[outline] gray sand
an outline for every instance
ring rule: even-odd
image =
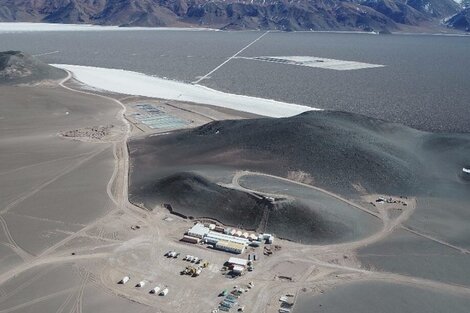
[[[69,140],[58,136],[59,131],[94,125],[119,124],[115,117],[120,108],[114,103],[100,98],[71,92],[59,87],[4,87],[0,87],[1,98],[0,115],[2,119],[0,126],[0,201],[3,217],[16,244],[31,254],[37,254],[67,236],[69,232],[75,232],[110,209],[112,204],[106,192],[106,186],[114,170],[114,159],[110,143],[96,144]]]
[[[415,235],[403,230],[398,230],[384,240],[359,250],[359,257],[364,267],[384,271],[425,278],[428,279],[469,286],[470,284],[470,275],[467,273],[470,266],[470,255],[462,253],[456,250],[443,245]]]
[[[297,303],[294,308],[293,313],[342,313],[346,312],[351,313],[438,313],[446,312],[459,313],[467,313],[470,305],[470,299],[464,296],[433,290],[424,289],[403,285],[372,281],[351,283],[326,291],[323,295],[312,296],[307,293],[301,293]]]
[[[302,228],[298,221],[294,224],[289,224],[289,220],[285,218],[278,221],[274,221],[276,228],[280,228],[284,231],[290,233],[295,229],[302,230],[302,234],[301,238],[303,243],[326,243],[358,240],[374,233],[380,229],[381,225],[380,221],[374,217],[350,205],[324,193],[292,183],[287,182],[268,177],[250,176],[245,176],[240,181],[240,186],[253,190],[293,197],[306,205],[311,210],[323,218],[328,225],[334,226],[337,237],[328,239],[320,237],[319,234],[312,233],[310,237]],[[274,228],[268,231],[276,231]]]

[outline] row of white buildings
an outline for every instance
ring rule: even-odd
[[[192,228],[188,230],[185,241],[191,242],[187,237],[198,239],[191,241],[198,242],[201,240],[212,245],[218,249],[230,252],[240,254],[244,253],[247,246],[251,243],[258,246],[262,241],[266,241],[266,243],[273,243],[273,236],[269,234],[262,234],[258,235],[231,228],[222,228],[213,224],[205,225],[201,223],[196,223]]]

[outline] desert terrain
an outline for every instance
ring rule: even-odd
[[[218,107],[105,92],[85,86],[64,70],[60,78],[47,75],[1,84],[0,129],[0,204],[0,312],[213,312],[219,305],[223,290],[245,289],[232,311],[242,308],[246,312],[378,312],[467,312],[470,301],[470,287],[466,268],[470,265],[468,239],[468,181],[461,168],[467,166],[470,138],[465,134],[433,134],[349,113],[321,111],[280,119],[269,118]],[[196,221],[274,235],[274,243],[249,248],[241,255],[235,255],[200,244],[190,244],[179,240]],[[245,259],[254,254],[258,255],[253,269],[240,276],[230,276],[223,266],[232,255]],[[184,255],[196,256],[209,262],[197,278],[179,274],[189,263],[183,260]],[[168,288],[168,294],[162,296],[148,292],[155,287]],[[170,250],[181,254],[176,258],[164,256]],[[130,280],[124,284],[117,283],[127,276]]]

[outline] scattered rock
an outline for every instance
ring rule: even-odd
[[[61,136],[69,138],[77,138],[90,140],[95,141],[99,141],[111,136],[113,132],[114,125],[108,125],[104,126],[96,126],[83,128],[72,130],[61,132]]]

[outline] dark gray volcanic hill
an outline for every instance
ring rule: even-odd
[[[66,77],[67,75],[65,71],[53,67],[40,61],[37,59],[29,55],[19,51],[7,51],[3,52],[0,52],[0,84],[30,83],[48,79],[54,80]]]
[[[456,14],[460,7],[452,0],[330,0],[326,1],[312,0],[289,1],[285,0],[237,0],[220,1],[198,0],[85,0],[48,0],[36,1],[8,0],[3,2],[0,8],[0,21],[23,21],[65,23],[85,23],[107,25],[138,26],[194,26],[213,27],[225,29],[331,30],[353,30],[378,31],[397,30],[401,25],[420,25],[424,22],[435,21],[438,25],[438,20]]]
[[[445,23],[448,27],[461,30],[468,32],[470,32],[470,6],[469,6],[450,18]]]
[[[401,125],[350,113],[330,111],[312,111],[288,118],[268,118],[216,121],[194,129],[177,131],[166,135],[130,140],[129,145],[131,162],[130,189],[131,201],[144,204],[148,209],[167,201],[175,205],[174,210],[187,215],[213,217],[232,225],[242,224],[251,228],[260,223],[260,215],[266,207],[246,194],[229,190],[200,177],[180,173],[189,170],[211,176],[209,167],[225,168],[230,172],[237,170],[249,170],[285,177],[300,171],[310,175],[314,185],[349,198],[356,198],[362,192],[416,197],[430,199],[448,199],[448,209],[466,202],[470,193],[470,184],[462,169],[470,164],[470,134],[437,134],[419,131]],[[301,238],[303,242],[336,242],[362,234],[361,229],[371,229],[375,226],[360,224],[366,218],[342,213],[358,211],[352,208],[344,208],[336,213],[331,208],[339,208],[343,204],[327,199],[322,200],[311,191],[294,190],[295,186],[280,185],[274,190],[284,190],[294,201],[281,202],[270,208],[267,229],[279,236],[294,240]],[[267,180],[256,183],[255,190],[273,184]]]
[[[462,134],[435,134],[418,131],[401,125],[350,113],[329,111],[311,111],[294,117],[275,119],[269,118],[213,122],[194,129],[177,132],[164,136],[157,136],[131,141],[131,156],[137,172],[144,172],[151,175],[153,168],[172,166],[222,165],[234,168],[260,171],[286,177],[289,171],[301,171],[311,174],[315,184],[338,193],[352,195],[357,192],[353,185],[360,185],[370,192],[400,195],[411,195],[426,191],[435,179],[463,183],[459,177],[461,170],[470,160],[470,136]],[[134,183],[138,185],[142,184],[135,178]]]
[[[344,240],[353,232],[347,224],[339,221],[326,218],[316,212],[300,201],[280,201],[273,204],[265,199],[257,197],[241,191],[222,187],[195,173],[180,172],[172,175],[150,181],[137,189],[131,188],[130,200],[135,203],[142,203],[148,208],[163,204],[170,204],[172,213],[189,218],[200,218],[204,217],[217,220],[225,224],[250,230],[275,232],[278,237],[306,243],[326,243]],[[297,225],[291,228],[290,225]]]
[[[191,218],[194,213],[194,208],[198,208],[198,217],[210,217],[219,220],[223,220],[229,224],[236,225],[239,223],[250,229],[256,229],[261,220],[261,216],[264,204],[249,194],[239,191],[222,187],[197,174],[183,172],[165,177],[143,187],[139,194],[145,195],[137,200],[143,201],[147,204],[151,202],[153,198],[157,198],[159,202],[154,204],[168,203],[171,204],[174,212]]]

